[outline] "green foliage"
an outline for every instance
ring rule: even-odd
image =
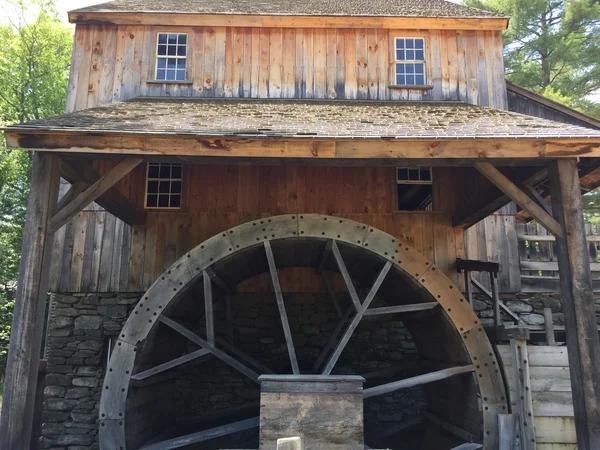
[[[501,13],[511,17],[510,26],[504,34],[505,46],[505,59],[508,79],[523,87],[544,95],[594,116],[600,117],[600,104],[589,101],[589,96],[600,90],[600,2],[593,0],[463,0],[468,5]]]
[[[0,122],[0,126],[61,114],[64,110],[72,46],[72,30],[57,19],[53,0],[20,0],[12,2],[18,14],[8,18],[8,24],[0,27]],[[4,137],[0,132],[0,382],[6,358],[19,265],[23,229],[29,192],[29,179],[31,168],[31,158],[28,152],[6,149]]]

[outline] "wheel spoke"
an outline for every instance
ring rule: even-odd
[[[166,363],[158,365],[152,368],[139,373],[132,376],[131,379],[135,381],[141,381],[177,367],[200,358],[208,355],[212,353],[205,349],[201,349],[178,358],[172,360]]]
[[[357,293],[351,278],[344,261],[342,257],[338,247],[336,241],[329,241],[332,242],[332,251],[339,269],[349,293],[356,310],[358,313],[361,309],[361,304]]]
[[[365,313],[366,316],[377,315],[395,314],[430,310],[438,306],[440,304],[436,302],[430,302],[428,303],[424,303],[405,305],[401,305],[389,307],[385,307],[368,309]]]
[[[214,347],[215,343],[214,318],[213,305],[213,300],[212,281],[208,272],[206,270],[203,272],[204,298],[205,308],[206,330],[207,342]]]

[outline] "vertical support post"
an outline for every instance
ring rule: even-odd
[[[500,303],[497,274],[490,272],[490,282],[493,300],[494,314],[494,324],[497,330],[501,326],[502,322],[501,320],[500,307]]]
[[[579,178],[576,159],[554,161],[549,167],[549,176],[551,184],[552,210],[562,230],[563,238],[557,237],[556,242],[566,331],[578,448],[580,450],[594,450],[600,448],[600,364],[600,341],[597,329],[595,305],[592,288],[589,254],[586,240]]]
[[[213,305],[213,301],[212,282],[211,278],[207,271],[203,271],[203,280],[204,296],[205,308],[206,330],[207,341],[211,346],[215,345],[214,317]]]
[[[553,321],[553,317],[552,312],[550,308],[544,308],[543,314],[544,316],[544,321],[545,331],[547,339],[547,345],[552,346],[556,346],[555,334]]]
[[[527,348],[527,341],[519,339],[511,339],[510,343],[514,376],[514,381],[515,401],[519,418],[521,445],[521,450],[536,450],[535,429],[534,422],[532,397]]]
[[[465,269],[464,274],[465,282],[466,296],[469,303],[472,308],[473,306],[473,296],[472,277],[471,272]]]
[[[60,179],[60,159],[52,154],[44,153],[34,153],[30,195],[28,205],[15,303],[3,398],[2,412],[0,418],[0,449],[30,449],[38,374],[44,325],[45,309],[48,294],[50,257],[52,251],[53,233],[49,231],[49,222],[57,204]]]

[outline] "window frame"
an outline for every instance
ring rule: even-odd
[[[392,179],[393,200],[394,202],[393,212],[407,214],[426,214],[439,213],[436,197],[437,198],[434,180],[434,168],[431,166],[398,166],[393,168],[394,172]],[[430,185],[432,190],[431,201],[429,205],[424,209],[417,210],[405,209],[400,209],[399,201],[398,188],[400,184],[407,185]],[[398,173],[398,169],[420,169],[428,169],[430,173],[430,180],[399,180]]]
[[[159,161],[150,161],[146,163],[146,167],[144,180],[145,186],[143,204],[144,210],[157,211],[172,211],[176,212],[184,210],[184,199],[185,189],[184,180],[190,177],[186,177],[186,172],[185,165],[181,163],[175,163]],[[178,207],[170,206],[165,207],[158,204],[158,198],[157,199],[157,206],[148,206],[148,195],[155,195],[148,192],[148,186],[150,181],[156,181],[159,183],[162,181],[168,181],[171,183],[178,180],[181,184],[181,190],[179,194],[174,194],[169,191],[169,203],[172,196],[175,195],[180,195],[180,203]],[[151,164],[159,164],[159,176],[160,174],[160,165],[169,165],[171,166],[176,165],[181,167],[181,178],[172,178],[172,171],[169,179],[157,177],[159,178],[150,177],[149,174]],[[157,192],[157,197],[160,197],[161,193]],[[160,192],[160,183],[159,185],[159,190]]]
[[[151,31],[155,48],[150,51],[148,56],[150,60],[146,65],[146,84],[160,84],[189,85],[194,84],[189,75],[193,72],[193,59],[192,38],[194,33],[192,29],[181,27],[175,27],[171,30],[167,31],[163,28],[156,27]],[[186,62],[185,80],[162,80],[157,78],[158,72],[158,63],[160,58],[168,59],[170,56],[158,56],[159,39],[161,34],[174,34],[187,36],[186,45],[186,54],[185,58]],[[178,57],[178,59],[183,59],[183,57]]]
[[[424,36],[395,36],[393,39],[393,86],[408,89],[427,89],[431,87],[428,83],[429,76],[428,71],[428,66],[427,62],[428,58],[427,49],[427,38]],[[423,72],[424,84],[399,84],[398,81],[398,69],[398,64],[423,64]],[[398,40],[422,40],[423,44],[423,59],[411,59],[413,60],[406,59],[400,60],[397,58],[398,54]],[[406,52],[406,46],[402,50]],[[414,48],[415,52],[418,49]]]

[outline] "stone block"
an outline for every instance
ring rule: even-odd
[[[98,380],[94,378],[88,377],[77,377],[72,379],[72,386],[81,387],[96,388],[98,385]]]
[[[70,415],[74,423],[75,422],[86,424],[95,424],[97,420],[98,416],[95,414],[89,414],[74,412],[73,411]]]
[[[81,300],[81,304],[85,305],[96,306],[99,304],[99,296],[97,295],[86,295],[88,296],[84,296]]]
[[[81,316],[75,319],[74,325],[76,329],[91,330],[98,330],[102,326],[103,318],[99,316],[94,316],[84,315],[86,316]]]
[[[67,391],[66,390],[65,397],[67,399],[79,399],[90,396],[90,388],[82,387],[75,387],[77,388],[72,388]]]
[[[508,301],[507,300],[506,305],[512,312],[519,314],[525,313],[529,313],[533,311],[533,307],[529,304],[523,302],[517,301]]]
[[[89,340],[81,342],[77,345],[77,349],[84,350],[89,350],[96,351],[96,352],[102,349],[103,345],[102,341],[98,340]]]
[[[545,322],[543,315],[537,314],[524,314],[520,316],[524,322],[529,325],[543,325]]]
[[[56,308],[53,313],[57,316],[70,317],[76,317],[80,315],[80,313],[77,309],[70,307],[66,307],[68,308]]]
[[[94,442],[94,438],[92,436],[82,435],[61,435],[57,441],[58,445],[90,445]]]
[[[79,302],[79,299],[73,296],[61,295],[53,295],[52,298],[53,301],[59,303],[70,305],[74,304]]]
[[[44,389],[44,398],[61,398],[65,396],[66,388],[62,386],[48,385],[46,385]]]
[[[52,329],[56,329],[69,328],[73,326],[74,321],[72,317],[68,317],[58,316],[52,319],[51,323],[51,327]]]
[[[78,402],[74,400],[52,399],[47,399],[44,403],[44,409],[48,411],[68,411],[72,410],[76,405],[77,407]]]
[[[54,422],[61,423],[66,421],[69,420],[69,413],[65,412],[49,411],[46,410],[42,412],[42,421],[43,423],[50,422]]]

